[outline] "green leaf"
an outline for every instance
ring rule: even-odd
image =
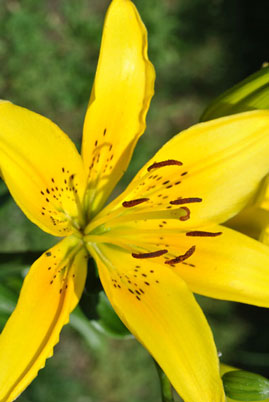
[[[99,317],[99,321],[93,321],[96,328],[107,335],[112,336],[118,338],[124,338],[132,336],[129,331],[122,322],[113,309],[107,297],[103,291],[99,293],[99,302],[97,306],[97,310]]]
[[[226,395],[230,398],[234,400],[241,401],[262,401],[266,400],[269,396],[269,380],[260,375],[254,373],[248,372],[241,370],[235,370],[224,374],[222,378]]]
[[[167,376],[166,375],[155,360],[154,361],[157,371],[159,378],[161,390],[161,394],[162,402],[174,402],[173,391],[172,386]]]
[[[104,339],[101,333],[95,328],[93,324],[83,313],[79,307],[77,307],[72,313],[70,317],[70,325],[80,333],[91,348],[95,350],[99,350],[103,347]]]
[[[88,274],[84,291],[79,304],[81,310],[90,321],[96,330],[105,335],[116,338],[123,338],[132,336],[128,330],[124,325],[115,312],[102,289],[103,289],[99,278],[96,265],[93,259],[88,260]]]
[[[10,197],[10,195],[8,191],[3,192],[5,193],[0,194],[0,203],[1,207],[7,202],[9,201]]]
[[[102,287],[98,274],[97,270],[96,265],[93,259],[88,259],[88,273],[83,293],[79,303],[79,305],[82,311],[89,320],[99,320],[99,315],[97,311],[97,307],[99,302],[99,293],[102,289]]]
[[[17,299],[17,293],[16,291],[5,284],[0,284],[0,333],[3,328],[10,315],[13,311],[16,305]]]
[[[248,111],[259,109],[269,109],[269,66],[266,66],[257,72],[251,75],[218,97],[209,105],[201,116],[200,121],[202,122],[232,114]]]
[[[0,313],[0,332],[2,331],[9,317],[9,314],[1,312]]]
[[[11,314],[14,309],[16,305],[17,297],[15,293],[9,289],[4,286],[5,285],[0,284],[0,313],[6,313]]]
[[[0,279],[2,280],[3,277],[8,276],[14,274],[21,273],[24,269],[28,269],[37,258],[39,258],[43,251],[38,251],[32,252],[26,251],[28,252],[13,252],[15,253],[8,252],[0,253],[0,259],[1,263],[0,268]]]

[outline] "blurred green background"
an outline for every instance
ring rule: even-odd
[[[149,157],[164,143],[176,133],[196,122],[210,100],[248,75],[259,69],[268,56],[268,1],[227,0],[135,0],[136,4],[149,31],[149,53],[157,72],[156,92],[148,118],[147,134],[140,140],[129,169],[116,191],[121,189]],[[51,118],[69,134],[79,147],[83,121],[96,66],[103,22],[109,0],[0,0],[0,98],[7,99]],[[72,325],[64,328],[60,343],[55,349],[55,355],[40,373],[37,380],[25,391],[19,400],[23,402],[55,402],[61,400],[69,402],[160,402],[158,379],[155,368],[149,355],[133,338],[113,339],[105,335],[100,335],[96,326],[87,325],[80,314],[73,318]],[[218,348],[223,353],[223,361],[269,376],[268,313],[265,309],[218,301],[214,301],[199,297],[213,330]],[[40,252],[53,244],[56,240],[44,233],[26,219],[9,196],[4,184],[0,181],[0,313],[0,325],[3,325],[14,306],[25,270]],[[97,318],[91,313],[92,305],[98,297],[87,292],[83,299],[82,308],[90,317]],[[17,252],[35,251],[24,259]]]

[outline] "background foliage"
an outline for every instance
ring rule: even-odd
[[[268,25],[265,0],[260,0],[254,3],[249,0],[135,0],[136,4],[149,31],[149,53],[157,71],[156,94],[149,114],[147,131],[137,147],[131,166],[119,186],[118,192],[145,161],[164,143],[176,133],[197,121],[209,101],[220,93],[259,68],[267,57]],[[0,0],[0,98],[5,98],[49,117],[61,126],[79,146],[84,116],[97,61],[103,19],[109,0]],[[98,335],[98,328],[93,325],[87,326],[79,316],[72,318],[72,327],[64,328],[60,343],[56,348],[55,357],[49,360],[45,369],[41,371],[38,378],[20,398],[21,402],[42,402],[64,400],[68,402],[151,402],[160,400],[157,375],[151,359],[141,346],[133,339],[120,340]],[[213,329],[218,349],[222,352],[224,361],[269,376],[268,330],[263,326],[268,315],[267,310],[198,297]],[[54,244],[55,240],[27,221],[8,194],[4,184],[0,181],[0,252],[11,253],[0,261],[0,325],[2,326],[15,305],[22,278],[35,256],[30,254],[27,259],[22,261],[20,255],[11,264],[8,256],[23,251],[39,252]],[[89,315],[91,298],[84,295],[82,308]]]

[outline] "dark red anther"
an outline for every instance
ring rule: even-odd
[[[173,159],[159,162],[157,162],[154,163],[146,169],[149,171],[153,170],[151,169],[160,168],[166,166],[171,166],[173,165],[182,166],[182,162],[175,160],[171,160]]]
[[[142,198],[138,199],[129,201],[124,201],[122,204],[123,207],[128,208],[133,207],[140,204],[145,202],[149,200],[149,198]]]
[[[138,254],[136,253],[132,253],[132,255],[134,258],[141,259],[152,258],[161,256],[167,253],[169,251],[167,250],[158,250],[160,251],[145,253]]]
[[[196,246],[192,246],[186,253],[175,258],[170,260],[165,261],[165,264],[167,264],[171,265],[179,263],[184,261],[190,257],[195,251]]]
[[[218,236],[222,234],[222,232],[214,232],[198,231],[190,231],[192,232],[188,232],[187,231],[186,236],[203,237],[214,237]]]
[[[193,203],[202,202],[202,199],[197,197],[192,197],[188,198],[178,198],[177,200],[171,201],[170,202],[171,205],[180,205],[184,204]]]
[[[185,221],[189,219],[190,217],[190,213],[191,213],[189,208],[185,207],[183,207],[179,208],[183,210],[187,213],[186,214],[180,217],[179,220],[181,221]]]

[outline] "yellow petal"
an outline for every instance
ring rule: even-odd
[[[96,245],[89,245],[89,249],[96,260],[103,286],[115,310],[125,324],[138,339],[149,351],[168,376],[172,384],[183,399],[189,402],[215,402],[224,401],[224,395],[220,379],[217,355],[211,331],[197,303],[185,284],[170,268],[148,260],[138,260],[122,249],[109,245],[100,244]]]
[[[216,236],[206,236],[198,231],[190,235],[169,236],[163,235],[163,241],[170,244],[169,251],[174,250],[174,255],[181,255],[192,247],[195,247],[195,251],[190,258],[181,263],[175,265],[172,269],[185,280],[189,287],[196,293],[215,298],[246,303],[264,307],[269,307],[269,248],[259,242],[233,230],[220,226],[215,226],[204,229],[209,233],[222,233]]]
[[[225,227],[226,226],[245,234],[255,239],[262,241],[262,237],[266,232],[269,227],[269,212],[261,208],[253,206],[246,208],[237,215],[225,223]]]
[[[265,307],[269,307],[269,248],[261,243],[242,234],[223,226],[216,225],[189,231],[185,233],[180,232],[181,221],[173,220],[150,220],[145,222],[129,222],[118,227],[114,227],[104,233],[94,237],[88,236],[93,241],[103,241],[124,247],[132,253],[154,253],[163,250],[163,256],[153,260],[164,266],[169,267],[185,281],[193,292],[214,298],[241,302]],[[172,262],[176,257],[178,262]]]
[[[267,225],[263,230],[260,235],[259,240],[266,245],[269,246],[269,225]]]
[[[269,211],[269,176],[267,176],[264,181],[260,187],[259,192],[257,195],[257,199],[255,205],[256,205],[265,210]]]
[[[81,158],[74,145],[71,141],[54,123],[40,115],[14,105],[8,102],[0,102],[0,168],[2,176],[15,200],[27,217],[44,230],[54,235],[61,236],[66,235],[72,231],[70,221],[79,214],[78,209],[79,202],[82,198],[85,187],[85,174]]]
[[[266,176],[265,180],[261,184],[256,195],[255,196],[253,204],[243,210],[237,215],[224,224],[233,229],[237,230],[263,242],[264,244],[269,245],[269,176]]]
[[[250,200],[264,176],[269,172],[269,111],[254,111],[231,116],[196,125],[176,136],[160,149],[157,153],[140,171],[125,191],[114,201],[103,210],[95,219],[112,220],[130,220],[163,217],[169,218],[182,217],[182,206],[186,212],[181,220],[182,231],[193,226],[193,228],[213,222],[221,222],[226,220],[242,209]],[[123,203],[141,199],[145,200],[140,204],[126,208]]]
[[[86,114],[83,134],[82,153],[89,181],[89,205],[93,214],[101,207],[115,185],[127,168],[134,148],[139,138],[145,129],[145,120],[150,101],[154,91],[154,83],[155,75],[153,65],[148,61],[147,48],[147,32],[133,3],[128,0],[113,0],[106,16],[98,65],[94,84],[88,109]]]
[[[239,369],[231,366],[229,366],[225,364],[221,363],[220,366],[220,373],[222,377],[225,373],[232,371],[235,371]]]
[[[187,282],[189,286],[194,292],[219,299],[230,300],[251,304],[263,307],[269,307],[269,248],[261,243],[235,231],[224,227],[218,226],[209,231],[221,231],[222,235],[212,238],[199,238],[197,242],[196,251],[192,257],[192,262],[196,267],[189,269],[179,265],[176,266],[176,272]],[[195,238],[192,238],[192,244],[195,244]]]
[[[10,402],[17,398],[20,394],[34,378],[45,363],[45,360],[53,354],[53,347],[58,342],[61,329],[69,321],[69,315],[79,300],[84,286],[86,275],[86,252],[83,248],[78,252],[78,241],[71,238],[67,238],[46,252],[34,263],[26,277],[23,285],[17,306],[6,325],[0,337],[0,402]]]

